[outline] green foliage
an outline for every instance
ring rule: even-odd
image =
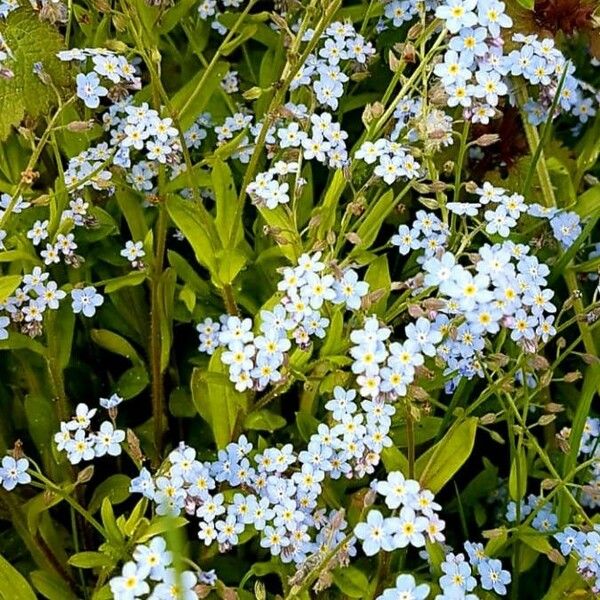
[[[57,101],[57,93],[61,94],[66,87],[70,86],[71,80],[67,66],[56,57],[56,53],[64,49],[63,39],[51,25],[40,20],[30,8],[21,8],[9,14],[5,22],[0,24],[0,32],[12,54],[12,60],[8,63],[15,76],[8,78],[0,78],[0,105],[3,109],[0,113],[0,140],[4,140],[9,135],[12,126],[18,125],[25,115],[35,118],[45,114]],[[34,71],[34,67],[39,64],[50,82],[44,83]]]

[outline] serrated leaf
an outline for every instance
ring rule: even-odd
[[[66,87],[69,83],[69,66],[57,58],[56,53],[64,49],[63,38],[52,25],[39,19],[38,15],[30,7],[24,7],[11,12],[4,23],[0,22],[0,33],[12,53],[13,60],[4,61],[3,65],[13,71],[14,76],[10,78],[0,78],[0,140],[6,139],[13,125],[17,125],[26,114],[35,117],[47,113],[48,109],[56,102],[56,95],[50,86],[43,83],[34,71],[34,65],[41,64],[43,71],[50,76],[55,86],[59,89]]]

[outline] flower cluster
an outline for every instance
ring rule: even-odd
[[[577,570],[585,580],[589,581],[592,587],[592,592],[596,594],[600,593],[600,526],[596,524],[592,530],[586,532],[571,527],[567,527],[562,531],[555,534],[554,537],[560,545],[560,551],[565,557],[573,556],[577,558]]]
[[[344,84],[349,81],[349,77],[342,68],[345,64],[357,71],[364,70],[369,60],[376,52],[372,44],[356,31],[351,23],[333,22],[324,32],[319,41],[321,46],[319,50],[309,55],[306,61],[297,72],[290,87],[291,92],[304,86],[311,87],[315,94],[318,103],[333,110],[338,110],[339,100],[344,94]],[[311,41],[315,33],[311,30],[304,32],[303,41]]]
[[[285,267],[278,289],[285,294],[272,310],[262,310],[260,314],[259,335],[255,335],[252,330],[253,324],[250,318],[243,319],[233,316],[222,316],[219,324],[208,318],[197,326],[200,342],[199,350],[211,354],[218,348],[222,347],[221,361],[228,366],[231,381],[235,383],[238,392],[251,388],[262,390],[270,383],[279,382],[282,378],[281,368],[292,345],[291,337],[299,348],[304,349],[310,345],[312,337],[323,339],[330,320],[321,313],[325,302],[339,304],[350,310],[357,310],[361,304],[361,298],[367,294],[368,284],[359,280],[356,271],[349,269],[334,276],[320,259],[322,254],[318,252],[313,255],[304,254],[300,258],[296,267]]]
[[[97,412],[96,408],[91,409],[84,403],[79,403],[76,408],[75,415],[71,420],[60,424],[60,432],[55,434],[54,439],[58,451],[67,453],[67,457],[71,464],[78,464],[82,461],[89,461],[106,455],[113,456],[119,456],[122,451],[121,443],[125,440],[125,431],[116,428],[115,424],[116,414],[116,406],[123,400],[114,394],[110,399],[101,399],[100,404],[109,411],[110,420],[103,421],[97,431],[91,431],[91,420]]]
[[[136,68],[124,57],[104,48],[77,48],[70,50],[65,50],[58,53],[59,60],[68,62],[77,61],[83,69],[88,64],[91,58],[92,70],[87,73],[81,72],[76,76],[77,95],[88,108],[99,108],[101,98],[108,96],[115,98],[120,98],[130,90],[140,89],[141,85],[140,79],[136,74]],[[111,86],[110,90],[101,83]]]
[[[498,0],[448,0],[441,3],[426,2],[423,6],[428,11],[435,10],[435,16],[443,21],[446,29],[451,35],[443,59],[434,69],[446,96],[447,107],[461,106],[467,119],[486,124],[494,117],[501,98],[509,100],[514,91],[514,80],[520,77],[538,91],[536,99],[530,98],[523,107],[531,123],[538,125],[546,120],[557,95],[558,109],[571,113],[584,123],[596,113],[595,99],[583,95],[584,87],[573,74],[574,68],[549,37],[541,39],[536,35],[513,34],[507,44],[506,33],[514,23],[506,11],[506,4]],[[413,19],[419,12],[419,2],[412,0],[395,0],[385,5],[384,16],[396,28]],[[508,54],[504,50],[505,45],[512,47]],[[385,28],[385,20],[380,26]]]
[[[383,496],[387,507],[393,510],[395,516],[386,517],[377,509],[370,510],[365,521],[355,525],[354,534],[361,542],[364,553],[369,557],[383,550],[388,552],[410,546],[418,548],[424,547],[427,539],[433,542],[443,542],[445,538],[442,532],[446,523],[439,518],[437,513],[442,507],[434,501],[434,495],[428,490],[422,489],[417,481],[405,478],[400,471],[391,471],[385,481],[374,482],[373,486],[377,493]]]
[[[506,517],[507,521],[512,522],[522,521],[534,512],[534,517],[531,521],[531,526],[538,531],[547,532],[556,530],[558,523],[558,517],[552,510],[552,504],[545,500],[543,497],[530,494],[527,498],[520,500],[518,505],[513,501],[508,503],[506,511]]]
[[[112,578],[109,582],[110,590],[115,600],[130,600],[146,597],[150,600],[167,600],[176,598],[180,600],[194,600],[198,598],[194,587],[199,583],[211,587],[216,581],[216,577],[213,571],[207,572],[186,570],[178,571],[174,568],[172,552],[167,549],[167,543],[163,537],[156,536],[147,544],[141,544],[136,546],[133,552],[133,560],[126,563],[123,567],[120,575]]]

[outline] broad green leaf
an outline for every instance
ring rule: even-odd
[[[69,558],[69,564],[78,568],[89,569],[100,567],[110,567],[114,565],[114,560],[109,556],[101,552],[91,551],[83,551],[75,554]]]
[[[15,568],[0,555],[0,600],[36,600],[36,595],[27,581]]]
[[[52,573],[46,571],[36,570],[31,573],[30,577],[34,587],[43,597],[49,600],[77,600],[77,597],[62,578]]]
[[[247,263],[247,256],[240,250],[231,248],[223,251],[218,254],[218,260],[219,264],[218,271],[218,280],[213,283],[221,288],[220,284],[231,284]]]
[[[391,280],[388,262],[386,254],[375,259],[369,266],[365,274],[365,280],[369,285],[369,294],[375,294],[378,299],[369,309],[369,312],[381,316],[384,316],[387,304],[387,300],[390,294],[391,288]]]
[[[235,248],[241,240],[243,229],[240,223],[235,223],[235,219],[241,221],[242,213],[239,209],[238,196],[231,170],[227,164],[222,160],[217,158],[212,162],[211,175],[212,186],[216,200],[216,214],[215,223],[222,243],[225,248]],[[232,239],[233,230],[237,231],[235,239]]]
[[[19,275],[8,275],[0,277],[0,303],[4,303],[7,299],[16,289],[20,284],[23,278]]]
[[[342,337],[344,323],[343,316],[343,308],[337,308],[333,314],[327,333],[326,337],[320,352],[320,356],[325,357],[327,356],[340,354],[343,350],[347,342]]]
[[[96,512],[100,507],[105,498],[109,500],[114,505],[125,501],[129,496],[130,478],[123,474],[118,473],[110,476],[96,487],[88,506],[88,510],[92,513]]]
[[[583,192],[578,198],[574,210],[578,213],[581,218],[591,217],[600,214],[600,183]]]
[[[73,341],[75,321],[75,317],[69,302],[62,302],[58,310],[47,311],[45,322],[48,333],[47,337],[48,341],[48,353],[50,361],[56,361],[59,367],[64,370],[70,361]]]
[[[191,380],[192,399],[198,413],[210,426],[218,449],[225,447],[232,439],[240,417],[247,407],[247,398],[245,394],[236,391],[233,384],[229,379],[228,367],[221,362],[222,350],[218,350],[211,358],[207,371],[198,368],[194,369]]]
[[[47,356],[47,349],[40,343],[27,336],[17,332],[11,331],[7,340],[0,340],[0,350],[4,350],[11,349],[11,350],[26,349],[36,353],[42,356]]]
[[[133,240],[140,241],[144,239],[148,231],[148,227],[146,221],[144,211],[142,207],[142,199],[140,194],[126,187],[118,186],[115,193],[116,201],[127,223]]]
[[[37,394],[31,393],[26,396],[24,404],[25,414],[27,419],[28,431],[35,445],[43,459],[45,468],[50,468],[54,460],[52,454],[52,447],[54,434],[60,429],[60,427],[56,413],[55,401],[41,394]]]
[[[167,255],[169,264],[174,268],[178,276],[182,280],[195,292],[202,297],[207,297],[210,292],[210,286],[203,280],[200,277],[191,265],[180,255],[174,251],[168,250]]]
[[[384,448],[381,454],[382,460],[388,473],[394,471],[399,471],[408,476],[409,468],[408,461],[404,454],[399,449],[394,446]]]
[[[218,88],[221,81],[229,69],[229,64],[223,61],[218,61],[215,66],[207,76],[205,77],[206,69],[199,70],[197,74],[180,88],[175,94],[172,99],[172,106],[175,111],[179,113],[179,122],[184,131],[192,125],[195,120],[205,109],[212,95]]]
[[[535,0],[517,0],[518,4],[519,4],[524,8],[528,10],[534,10]]]
[[[156,516],[146,528],[139,532],[139,536],[135,539],[138,543],[144,543],[153,537],[174,529],[183,527],[188,524],[188,520],[184,517],[162,516]]]
[[[360,241],[349,255],[352,256],[361,251],[370,248],[375,240],[388,215],[392,212],[395,201],[395,197],[392,189],[388,189],[379,199],[375,200],[375,206],[368,209],[368,213],[356,231]]]
[[[149,384],[149,377],[146,369],[142,364],[131,368],[124,372],[117,384],[116,389],[117,393],[125,399],[130,399],[140,394]]]
[[[141,358],[131,344],[123,337],[111,331],[103,329],[91,329],[91,338],[96,344],[110,352],[120,355],[135,363],[142,363]]]
[[[172,7],[165,11],[160,20],[159,28],[158,28],[161,34],[166,34],[179,24],[196,3],[196,0],[178,0]]]
[[[415,462],[415,470],[419,475],[421,486],[430,490],[434,493],[438,493],[455,474],[471,455],[474,445],[478,421],[477,417],[470,417],[463,421],[453,425],[443,438],[435,445],[433,451]],[[423,462],[424,457],[427,462]]]
[[[318,428],[319,422],[315,417],[305,410],[301,410],[296,413],[296,424],[299,432],[301,436],[305,441],[309,441],[312,434],[316,432]]]
[[[51,78],[54,85],[59,91],[70,84],[69,69],[68,65],[57,58],[56,53],[64,48],[62,36],[58,32],[49,22],[42,20],[28,5],[11,12],[4,21],[0,21],[0,34],[11,51],[13,56],[3,61],[3,66],[12,70],[14,77],[0,77],[0,140],[4,140],[9,135],[12,125],[18,125],[26,114],[35,117],[47,113],[50,107],[58,100],[51,86],[43,83],[34,70],[34,66],[39,63],[46,74]]]
[[[333,581],[342,593],[350,598],[365,598],[367,594],[369,583],[367,576],[360,570],[352,565],[345,568],[339,568],[332,571]]]
[[[101,503],[100,513],[102,522],[108,536],[108,540],[118,545],[120,545],[123,540],[123,536],[118,527],[115,517],[112,505],[109,499],[106,496]]]
[[[522,446],[517,451],[510,468],[509,483],[509,493],[512,500],[518,501],[524,497],[527,490],[527,478],[528,476],[526,454]]]
[[[173,311],[174,298],[176,281],[176,274],[175,270],[171,268],[167,268],[161,275],[158,288],[159,299],[160,319],[161,352],[160,357],[160,364],[161,372],[165,371],[168,365],[172,342],[172,333]]]
[[[217,274],[218,267],[216,257],[216,249],[208,233],[206,219],[211,217],[206,214],[191,200],[185,200],[177,196],[169,195],[166,204],[169,215],[175,224],[181,231],[193,249],[198,263],[204,266],[210,271],[213,276]]]
[[[244,428],[248,430],[255,430],[272,432],[285,426],[287,422],[282,416],[265,409],[249,413],[244,421]]]
[[[125,287],[134,287],[142,284],[146,279],[147,275],[145,271],[133,271],[125,275],[109,279],[99,283],[98,285],[104,285],[104,291],[108,294],[119,290]]]

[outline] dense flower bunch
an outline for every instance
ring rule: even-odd
[[[277,1],[270,6],[255,0],[127,1],[118,3],[0,0],[0,351],[0,408],[7,417],[0,428],[0,540],[0,598],[31,587],[48,599],[174,600],[362,597],[379,600],[472,600],[505,596],[540,598],[553,586],[571,595],[600,594],[600,530],[594,514],[600,504],[600,422],[591,409],[600,384],[597,326],[600,322],[598,214],[598,75],[575,34],[594,30],[593,12],[574,0],[538,3],[471,0]],[[543,27],[556,11],[574,12],[564,38]]]
[[[152,539],[150,543],[136,546],[132,556],[133,560],[128,562],[123,566],[121,575],[110,580],[110,590],[116,600],[129,600],[135,598],[146,597],[155,600],[166,600],[170,598],[179,598],[183,600],[194,600],[198,597],[194,589],[198,582],[209,586],[214,584],[215,580],[214,573],[208,572],[198,573],[188,570],[179,571],[172,566],[173,558],[163,537],[157,536]]]
[[[109,398],[100,400],[100,405],[109,411],[111,420],[106,420],[101,423],[97,432],[89,432],[91,425],[91,419],[95,416],[97,409],[91,409],[84,403],[77,404],[75,417],[69,421],[60,423],[60,431],[55,435],[54,439],[58,451],[63,451],[67,453],[68,459],[71,464],[77,464],[83,461],[89,461],[106,455],[117,456],[121,454],[122,449],[120,444],[125,440],[125,432],[115,428],[116,408],[122,399],[115,394]]]

